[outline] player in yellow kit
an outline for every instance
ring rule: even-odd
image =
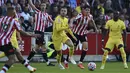
[[[67,37],[66,32],[70,33],[71,36],[76,40],[77,40],[75,36],[73,34],[69,27],[68,23],[68,19],[66,17],[67,12],[67,8],[66,7],[62,7],[60,10],[60,15],[58,15],[54,21],[53,28],[53,33],[52,38],[54,45],[55,49],[57,52],[57,59],[59,66],[61,69],[66,69],[62,66],[61,62],[62,50],[62,45],[65,44],[66,44],[70,47],[69,56],[71,60],[73,59],[72,54],[73,56],[74,50],[74,46],[71,40],[70,39],[69,37],[68,39],[68,35]]]
[[[126,44],[126,28],[124,22],[119,19],[119,13],[120,12],[116,11],[114,13],[113,19],[110,20],[106,23],[104,32],[103,33],[105,36],[105,33],[108,33],[106,31],[110,30],[109,31],[109,38],[106,44],[104,53],[102,59],[102,64],[100,69],[104,69],[107,55],[108,55],[108,53],[113,51],[114,46],[116,46],[119,50],[121,53],[122,58],[123,60],[124,68],[127,69],[128,68],[126,60],[126,54],[124,50],[124,48]],[[123,42],[122,36],[122,32],[123,30],[124,40]],[[103,37],[102,42],[104,42],[104,35]]]

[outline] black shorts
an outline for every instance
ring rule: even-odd
[[[87,42],[87,37],[86,39],[87,35],[80,35],[74,34],[77,39],[82,43],[83,42]]]
[[[80,35],[74,34],[74,35],[77,39],[79,41],[75,41],[71,35],[69,34],[66,35],[71,39],[75,46],[77,46],[80,40],[81,44],[83,42],[87,42],[86,35]]]
[[[39,31],[35,31],[35,34],[40,34],[42,36],[37,38],[36,39],[36,44],[39,45],[44,45],[45,43],[44,36],[44,32]]]
[[[3,51],[5,54],[7,56],[15,54],[15,50],[11,44],[10,42],[9,44],[1,46],[0,47],[0,51]]]

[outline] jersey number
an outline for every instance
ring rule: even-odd
[[[5,33],[8,29],[8,25],[7,24],[3,24],[2,22],[1,26],[2,24],[2,29]]]

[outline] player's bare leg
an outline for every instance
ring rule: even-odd
[[[27,68],[29,68],[27,69],[31,72],[37,71],[35,70],[37,69],[29,65],[29,63],[25,60],[24,59],[19,49],[16,49],[16,56],[19,61],[20,62]]]
[[[104,52],[102,59],[102,63],[100,69],[104,69],[105,67],[106,60],[109,52],[111,50],[109,49],[105,49]]]
[[[55,65],[51,63],[48,59],[46,49],[45,45],[43,45],[41,46],[42,50],[42,55],[47,64],[47,66],[55,66]]]
[[[14,55],[9,55],[8,57],[8,61],[6,63],[3,67],[1,71],[0,72],[1,73],[6,73],[9,69],[15,62],[16,60],[15,59],[15,55],[13,54]]]
[[[33,47],[29,55],[26,60],[27,62],[31,62],[29,61],[33,58],[31,57],[35,57],[34,56],[37,52],[35,51],[39,50],[37,49],[41,47],[39,45],[35,45],[35,47]]]
[[[120,50],[123,61],[124,67],[126,70],[128,67],[126,60],[126,53],[125,53],[123,45],[120,44],[118,47],[119,51]]]
[[[70,47],[69,52],[69,60],[70,60],[72,64],[76,64],[75,60],[73,58],[74,51],[74,47],[73,42],[69,39],[64,43]]]
[[[60,69],[65,69],[63,65],[61,63],[62,51],[63,50],[59,50],[58,52],[57,50],[57,61]]]
[[[86,55],[86,53],[88,49],[87,46],[88,48],[88,43],[87,42],[83,42],[82,45],[82,51],[79,63],[78,62],[78,67],[81,67],[79,68],[84,69],[84,67],[82,63]]]

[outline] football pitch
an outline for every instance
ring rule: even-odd
[[[52,67],[48,66],[47,67],[45,63],[31,63],[31,65],[37,68],[37,71],[34,73],[130,73],[130,69],[128,68],[129,69],[124,69],[123,67],[123,63],[121,62],[107,62],[106,66],[104,70],[100,70],[100,68],[101,62],[95,62],[97,66],[97,68],[93,71],[89,71],[87,68],[87,66],[88,62],[84,62],[85,69],[81,69],[76,66],[78,65],[72,65],[70,62],[69,67],[69,69],[62,70],[58,68],[57,62],[56,64],[55,62],[56,66]],[[9,71],[6,73],[29,73],[29,72],[24,66],[19,63],[15,63],[13,68],[12,66]],[[5,63],[0,63],[0,67],[2,67],[4,64]],[[128,62],[128,66],[130,67],[130,62]]]

